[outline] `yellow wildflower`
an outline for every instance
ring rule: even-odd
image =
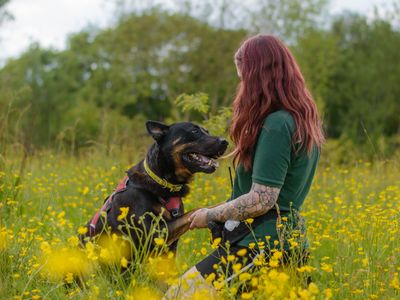
[[[208,275],[206,279],[206,281],[209,285],[210,284],[215,280],[216,276],[216,274],[214,273],[212,273]]]
[[[129,207],[120,207],[121,214],[117,217],[118,222],[119,221],[123,221],[121,220],[125,219],[128,214],[129,210]]]
[[[237,263],[233,265],[232,268],[235,273],[239,273],[242,267],[242,264],[241,263]]]
[[[227,258],[228,262],[231,262],[235,260],[235,256],[233,255],[228,255]]]
[[[80,226],[78,229],[78,233],[82,235],[86,234],[88,230],[87,227]]]
[[[390,282],[390,287],[391,287],[397,290],[400,290],[400,286],[398,277],[398,273],[396,273],[398,272],[394,273],[393,279]]]
[[[74,278],[73,277],[73,273],[69,272],[68,272],[65,277],[65,281],[70,284],[72,283]]]
[[[275,268],[279,266],[279,261],[274,259],[272,259],[269,261],[269,265],[271,268]]]
[[[220,243],[221,242],[221,238],[219,236],[218,238],[214,239],[211,246],[213,249],[216,249]]]
[[[213,286],[214,286],[216,290],[218,290],[222,289],[222,288],[224,285],[224,283],[219,281],[215,281],[213,282]]]
[[[245,292],[241,294],[241,298],[245,300],[248,299],[252,299],[253,297],[253,293],[251,292],[247,293]]]
[[[123,258],[122,256],[121,261],[120,263],[123,268],[127,268],[128,264],[128,260],[124,257]]]
[[[332,298],[333,294],[331,289],[330,288],[326,288],[324,291],[325,297],[326,300],[328,300]]]
[[[154,238],[154,241],[157,246],[161,246],[163,245],[165,241],[164,238]]]
[[[82,191],[82,195],[86,196],[89,192],[89,187],[85,186]]]
[[[322,263],[321,266],[321,270],[322,270],[329,273],[333,272],[333,270],[332,266],[326,263]]]
[[[245,255],[246,255],[247,251],[247,249],[246,248],[242,248],[244,249],[239,249],[241,250],[237,251],[236,255],[241,257]]]
[[[79,245],[79,240],[77,236],[72,236],[68,238],[68,241],[71,246],[75,247]]]
[[[281,259],[283,255],[281,251],[275,251],[273,254],[272,258],[276,260],[277,260]]]
[[[245,273],[241,273],[239,276],[239,280],[243,282],[246,281],[250,280],[252,278],[251,274],[247,273],[249,272],[243,272]]]

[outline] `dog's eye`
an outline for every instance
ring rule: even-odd
[[[200,130],[198,128],[194,128],[196,129],[191,130],[191,133],[196,134],[200,133]]]

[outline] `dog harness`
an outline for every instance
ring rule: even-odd
[[[91,237],[95,236],[95,229],[101,214],[104,212],[108,213],[112,207],[112,202],[115,195],[123,192],[127,190],[130,182],[129,177],[125,176],[123,180],[119,183],[117,187],[111,195],[107,197],[102,206],[96,213],[90,222],[89,229],[89,236]],[[177,218],[181,216],[180,214],[182,201],[180,197],[171,197],[166,200],[164,198],[158,197],[159,202],[161,203],[172,216],[173,218]]]

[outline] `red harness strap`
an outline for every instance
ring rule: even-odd
[[[89,230],[89,236],[92,237],[95,235],[95,231],[96,225],[99,219],[100,215],[103,211],[107,211],[110,206],[111,208],[111,205],[114,195],[125,190],[126,190],[127,185],[129,180],[128,176],[125,176],[123,180],[119,183],[117,187],[114,191],[105,201],[103,205],[100,210],[97,211],[97,212],[92,219],[90,223]]]
[[[99,219],[102,212],[107,211],[111,208],[111,204],[113,200],[114,195],[118,193],[126,190],[129,179],[126,175],[123,180],[119,183],[117,187],[114,191],[105,201],[103,205],[100,210],[98,210],[92,219],[90,223],[89,230],[89,236],[92,237],[95,235],[95,231],[96,225]],[[160,197],[160,201],[171,214],[175,218],[180,216],[180,210],[182,203],[182,199],[179,197],[172,197],[167,200]]]
[[[166,200],[160,197],[160,201],[171,214],[175,218],[180,216],[180,210],[182,203],[182,199],[179,197],[171,197]]]

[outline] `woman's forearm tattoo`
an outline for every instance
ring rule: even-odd
[[[255,183],[254,182],[250,191],[250,192],[239,197],[234,200],[230,201],[208,210],[207,216],[208,221],[213,221],[224,222],[228,220],[236,220],[241,221],[250,218],[259,216],[266,213],[269,210],[275,205],[280,192],[280,188],[267,186]]]

